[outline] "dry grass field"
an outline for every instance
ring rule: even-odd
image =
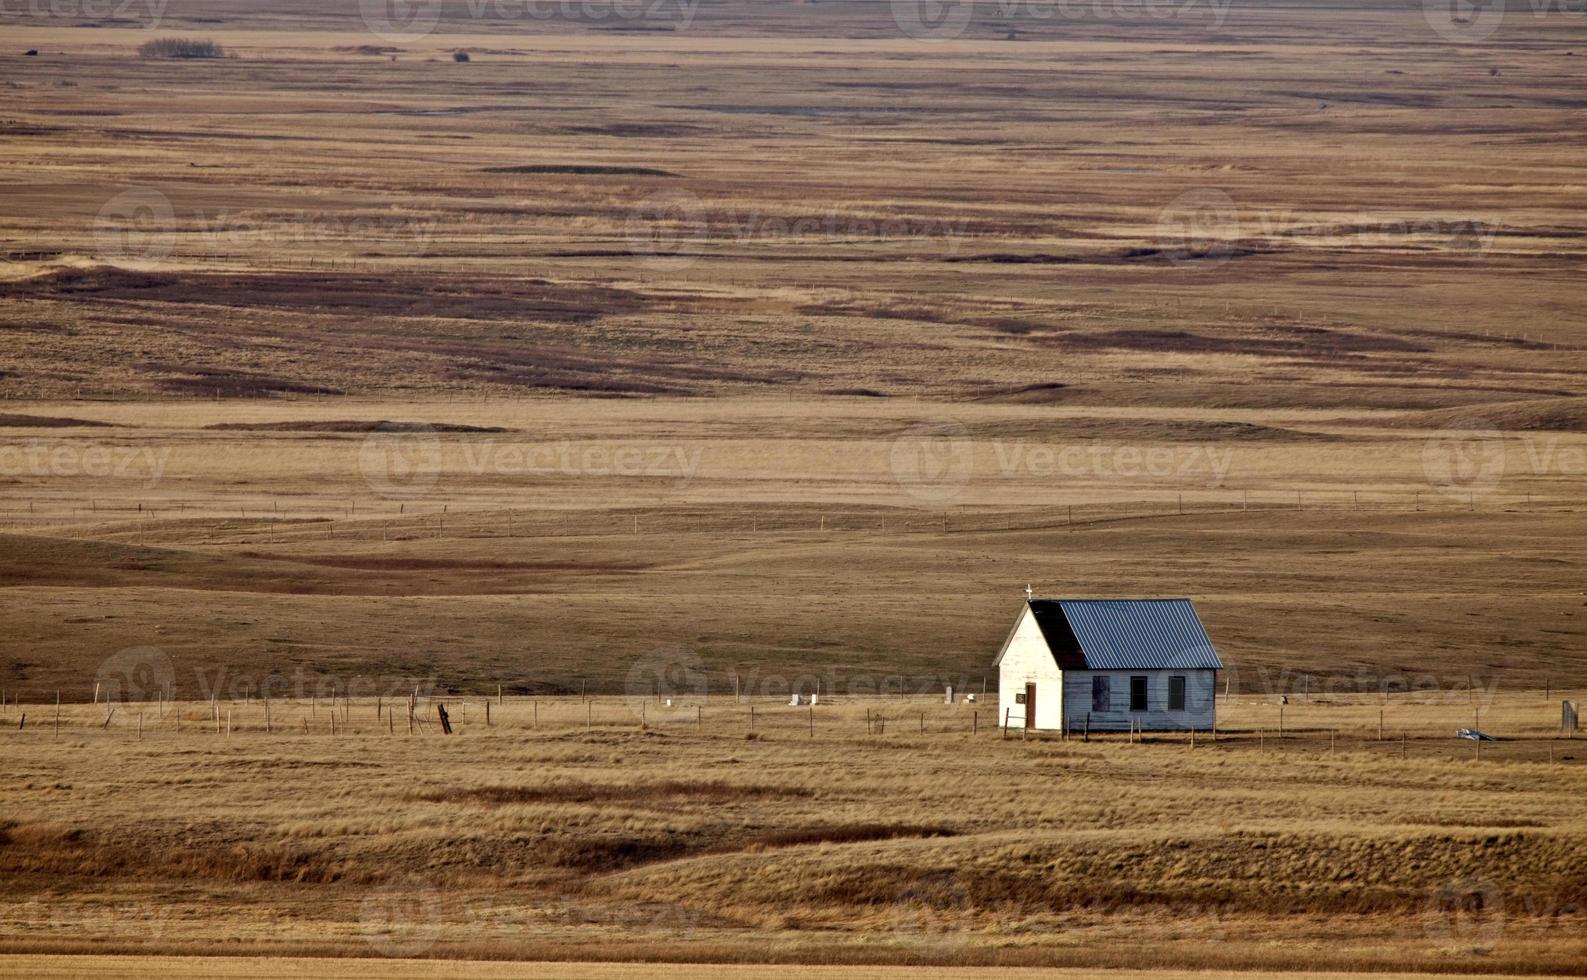
[[[152,957],[147,958],[36,956],[0,961],[0,976],[75,977],[112,971],[126,977],[260,977],[290,979],[324,976],[335,980],[428,977],[443,969],[489,979],[530,978],[537,980],[629,980],[636,977],[675,980],[697,976],[700,970],[693,965],[544,963],[518,964],[495,961],[448,962],[332,959],[312,959]],[[1039,968],[1001,968],[996,973],[1011,980],[1164,980],[1163,972],[1146,970]],[[802,966],[801,975],[821,980],[905,980],[919,973],[916,968],[890,967]],[[1246,980],[1415,980],[1418,975],[1399,973],[1305,973],[1261,971],[1244,974]],[[730,980],[766,980],[787,975],[787,966],[714,965],[710,972]],[[932,975],[949,980],[972,980],[986,976],[986,969],[937,967]],[[1224,975],[1213,971],[1179,971],[1172,975],[1200,980]],[[1516,980],[1520,978],[1493,975],[1499,980]]]
[[[1560,699],[1587,697],[1587,338],[1580,17],[1536,2],[1443,17],[1435,4],[1007,0],[968,7],[866,2],[416,3],[413,22],[374,2],[0,3],[0,164],[0,881],[0,975],[676,976],[805,968],[858,979],[926,965],[973,975],[1184,977],[1305,970],[1580,975],[1587,960],[1587,752],[1559,733]],[[1028,583],[1042,594],[1191,596],[1227,665],[1218,734],[1020,740],[997,731],[993,658]],[[142,57],[139,47],[159,37],[216,42],[221,58]],[[1480,748],[1451,734],[1474,723],[1502,738]],[[988,697],[948,707],[943,686]]]
[[[438,734],[433,704],[420,697],[412,735],[403,700],[229,702],[171,705],[69,706],[23,706],[36,720],[7,734],[3,780],[13,804],[0,857],[10,889],[0,916],[1,949],[18,954],[83,952],[885,964],[1062,965],[1189,969],[1308,969],[1575,972],[1587,952],[1579,922],[1587,847],[1580,821],[1587,743],[1557,737],[1548,701],[1531,695],[1499,695],[1482,704],[1483,724],[1506,735],[1481,753],[1446,734],[1476,709],[1447,697],[1295,698],[1279,736],[1275,706],[1265,697],[1228,698],[1218,734],[1022,740],[990,728],[990,709],[905,698],[843,698],[800,709],[768,699],[503,699],[486,722],[485,699],[445,698],[456,734]]]

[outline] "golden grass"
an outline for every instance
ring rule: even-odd
[[[63,978],[99,976],[109,973],[127,977],[283,978],[321,977],[345,980],[425,978],[440,972],[461,972],[488,980],[520,978],[539,980],[628,980],[632,978],[679,980],[700,976],[698,965],[544,962],[516,964],[487,961],[398,961],[382,960],[240,957],[62,956],[32,955],[0,960],[0,976]],[[1214,971],[1105,970],[1004,967],[996,974],[1009,980],[1165,980],[1170,977],[1198,980],[1226,975]],[[917,968],[887,967],[837,967],[802,964],[799,975],[819,980],[907,980],[920,974]],[[1249,980],[1414,980],[1426,974],[1391,973],[1261,972],[1242,974]],[[713,965],[709,972],[726,980],[775,980],[788,974],[788,966]],[[947,980],[978,980],[988,974],[985,969],[936,967],[931,975]],[[1520,980],[1520,975],[1493,975],[1494,980]]]
[[[103,706],[67,705],[59,737],[48,726],[5,733],[3,871],[15,886],[0,918],[11,951],[233,952],[513,958],[1151,966],[1276,969],[1301,946],[1312,968],[1565,971],[1583,955],[1580,924],[1587,850],[1574,804],[1587,785],[1581,743],[1549,734],[1548,703],[1535,691],[1491,699],[1484,723],[1506,737],[1481,753],[1448,736],[1467,706],[1406,698],[1389,706],[1387,739],[1376,739],[1377,700],[1334,697],[1286,706],[1287,736],[1257,735],[1276,707],[1264,698],[1230,698],[1218,737],[1024,739],[970,725],[971,707],[901,699],[839,700],[810,709],[757,703],[751,740],[749,706],[718,698],[639,710],[636,702],[506,699],[485,726],[481,702],[447,701],[459,735],[419,734],[388,734],[372,700],[337,706],[345,726],[330,734],[326,704],[272,703],[275,733],[264,733],[261,704],[220,704],[233,733],[215,735],[210,705],[186,705],[180,734],[170,707],[123,705],[105,728]],[[866,735],[866,714],[891,718],[887,735]],[[317,720],[304,735],[297,716],[313,708]],[[136,924],[116,916],[132,903],[142,909]]]
[[[1159,976],[1285,969],[1578,972],[1586,957],[1579,743],[1553,737],[1561,700],[1587,689],[1579,540],[1584,469],[1579,122],[1563,22],[1511,12],[1504,44],[1444,45],[1418,6],[1235,7],[1217,30],[1179,19],[1011,16],[938,46],[900,38],[890,4],[706,4],[683,30],[614,31],[608,23],[466,19],[452,3],[434,35],[388,45],[346,4],[205,0],[169,14],[237,57],[196,63],[138,59],[135,22],[77,24],[5,9],[7,79],[0,344],[0,875],[0,972],[383,975],[443,970],[510,975],[463,959],[540,959],[535,975],[663,975],[665,962],[1144,968]],[[1221,732],[1073,741],[1000,738],[992,712],[934,703],[943,685],[978,692],[1025,583],[1049,594],[1192,596],[1230,670]],[[420,482],[370,429],[390,419],[431,454]],[[415,735],[384,714],[418,688],[424,713]],[[447,701],[459,735],[438,737],[428,695]],[[1450,735],[1473,723],[1504,739],[1481,749]],[[159,952],[232,954],[222,961],[138,959]],[[128,953],[128,959],[52,959],[49,952]],[[823,705],[785,707],[820,683]],[[663,678],[675,705],[643,700]]]
[[[8,172],[1,322],[30,341],[0,358],[15,397],[234,397],[305,394],[715,394],[852,392],[979,399],[1061,382],[1064,397],[1084,404],[1433,409],[1583,393],[1579,281],[1583,236],[1573,174],[1577,120],[1552,94],[1571,85],[1570,38],[1550,17],[1510,19],[1529,41],[1496,49],[1441,45],[1418,7],[1361,1],[1325,11],[1237,7],[1217,32],[1189,18],[1016,17],[1019,41],[992,30],[939,46],[900,38],[888,4],[716,4],[684,30],[629,33],[543,20],[472,21],[454,6],[436,35],[382,46],[349,6],[326,12],[286,0],[245,8],[216,0],[187,7],[235,58],[191,64],[138,60],[149,32],[0,14],[43,58],[8,56],[18,96],[5,121]],[[162,194],[174,220],[140,231],[120,194],[137,187]],[[676,233],[681,261],[654,261],[647,242]]]

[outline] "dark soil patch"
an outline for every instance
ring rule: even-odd
[[[483,168],[482,172],[510,174],[562,174],[598,176],[603,175],[651,176],[680,178],[679,174],[655,168],[632,166],[573,165],[541,165],[537,164]]]
[[[454,423],[399,422],[379,420],[302,420],[298,421],[214,423],[204,427],[211,430],[348,433],[384,432],[389,433],[419,433],[436,432],[459,433],[501,433],[515,430],[498,426],[478,426]]]
[[[43,416],[9,413],[0,413],[0,428],[56,428],[79,427],[117,427],[114,423],[66,417]]]

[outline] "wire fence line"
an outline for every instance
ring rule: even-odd
[[[974,702],[919,698],[845,697],[795,704],[760,698],[527,697],[454,694],[381,698],[167,700],[57,704],[12,701],[0,708],[0,732],[13,737],[218,738],[356,738],[449,736],[605,738],[649,734],[706,738],[851,741],[865,739],[924,744],[946,737],[1114,745],[1233,749],[1311,758],[1359,752],[1386,758],[1587,764],[1587,750],[1578,733],[1560,726],[1557,700],[1531,691],[1504,695],[1477,709],[1436,700],[1406,701],[1386,707],[1366,698],[1287,706],[1288,719],[1271,700],[1255,694],[1221,698],[1217,724],[1204,728],[1133,732],[1029,731],[999,723],[997,699]],[[1477,742],[1457,737],[1455,728],[1469,726],[1494,734],[1497,741]]]

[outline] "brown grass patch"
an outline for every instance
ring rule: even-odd
[[[237,422],[215,423],[205,426],[208,430],[229,431],[264,431],[326,433],[423,433],[434,432],[457,433],[498,433],[514,431],[505,426],[484,426],[439,422],[434,423],[381,420],[285,420],[268,422]]]
[[[69,417],[45,416],[15,413],[0,413],[0,428],[55,428],[92,427],[96,428],[117,427],[115,423]]]
[[[557,783],[540,786],[491,786],[432,791],[417,795],[416,799],[432,802],[460,802],[491,806],[550,803],[603,803],[610,802],[643,803],[663,800],[674,803],[680,801],[699,802],[803,798],[813,795],[811,790],[800,787],[734,784],[714,781],[701,782],[669,780],[653,783],[613,784],[578,783]]]

